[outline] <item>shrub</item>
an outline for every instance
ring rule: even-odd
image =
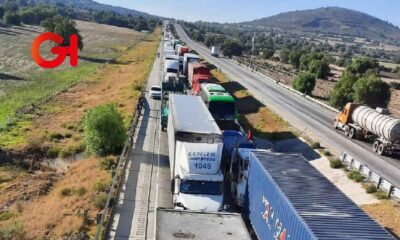
[[[320,149],[321,147],[320,143],[318,142],[312,142],[310,146],[312,149]]]
[[[50,146],[50,147],[47,152],[47,157],[51,158],[55,158],[58,157],[61,151],[61,148],[58,147],[54,145]]]
[[[65,138],[71,138],[72,136],[72,134],[70,133],[66,133],[65,136]]]
[[[117,164],[117,159],[115,157],[109,156],[110,157],[101,158],[100,161],[100,168],[103,170],[110,170],[116,168]]]
[[[52,140],[56,140],[54,139],[59,140],[64,139],[64,136],[62,134],[58,133],[51,133],[49,136],[49,138]]]
[[[75,191],[76,194],[81,197],[87,193],[87,189],[83,187],[81,187]]]
[[[332,155],[330,151],[324,151],[323,154],[328,157],[331,156],[332,156]]]
[[[96,192],[106,192],[109,186],[109,184],[101,181],[96,181],[94,185],[94,187],[93,187]]]
[[[348,178],[353,180],[357,182],[359,182],[363,181],[365,177],[362,174],[355,170],[353,170],[348,173]]]
[[[294,78],[293,84],[293,88],[305,94],[310,95],[314,89],[316,82],[315,75],[306,72],[302,72]]]
[[[341,160],[339,159],[333,159],[331,160],[330,161],[330,166],[331,168],[338,169],[343,167],[343,164]]]
[[[366,188],[366,192],[369,194],[377,192],[377,187],[373,184],[367,184]]]
[[[135,84],[133,88],[134,88],[134,90],[138,91],[142,91],[143,90],[143,86],[139,84]]]
[[[70,188],[63,188],[62,190],[61,188],[60,195],[61,197],[65,197],[70,196],[73,194],[73,190]]]
[[[0,239],[5,240],[21,239],[23,238],[22,225],[18,222],[14,222],[7,226],[1,227],[0,228]]]
[[[9,13],[7,12],[4,17],[5,21],[7,24],[16,25],[21,25],[21,20],[20,15],[19,15],[15,13]]]
[[[101,194],[95,196],[94,203],[95,207],[99,209],[100,210],[104,208],[106,204],[107,200],[107,194],[103,193],[99,193]]]
[[[96,107],[92,109],[87,112],[84,121],[84,128],[86,145],[88,152],[92,154],[103,155],[116,153],[121,150],[124,144],[126,137],[126,131],[125,129],[122,115],[119,113],[114,104],[107,104]]]
[[[0,221],[6,221],[10,219],[16,215],[13,212],[9,211],[3,211],[5,212],[1,212],[0,215]]]
[[[378,191],[373,194],[377,197],[377,198],[381,200],[385,199],[389,199],[388,194],[385,192],[381,190]]]

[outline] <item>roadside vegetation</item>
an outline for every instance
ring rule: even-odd
[[[125,133],[138,98],[149,73],[157,51],[161,29],[156,29],[154,33],[149,35],[127,35],[135,42],[130,42],[128,46],[124,45],[118,46],[120,39],[115,39],[113,48],[118,49],[119,56],[109,62],[98,62],[80,63],[77,68],[62,69],[37,74],[37,81],[25,86],[15,86],[15,93],[7,92],[7,97],[16,101],[31,92],[33,97],[28,104],[21,103],[21,107],[9,109],[10,113],[14,112],[15,117],[7,118],[12,120],[1,133],[1,142],[7,144],[2,148],[9,153],[18,153],[10,162],[9,166],[0,167],[0,238],[17,239],[40,239],[44,238],[55,239],[67,238],[84,239],[93,237],[95,233],[97,212],[104,207],[112,172],[117,164],[117,156],[125,139]],[[45,159],[58,157],[78,160],[67,168],[53,169],[41,163]],[[110,146],[106,142],[114,138],[116,145]],[[114,28],[114,35],[120,37],[116,33],[120,29]],[[82,36],[86,35],[87,31],[82,31]],[[22,163],[21,167],[17,167],[18,162]],[[96,58],[102,58],[99,52]],[[87,154],[82,153],[87,149]]]

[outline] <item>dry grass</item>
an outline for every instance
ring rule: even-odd
[[[269,109],[252,96],[250,92],[237,82],[230,82],[228,78],[224,73],[220,72],[216,69],[212,69],[211,73],[216,80],[220,82],[223,87],[236,98],[236,106],[241,117],[240,120],[244,127],[253,131],[256,136],[266,138],[273,141],[277,140],[288,139],[295,137],[294,130],[290,127],[288,123],[275,113]]]
[[[83,141],[83,137],[81,121],[85,113],[88,109],[101,104],[112,102],[116,103],[127,120],[133,112],[135,104],[140,92],[133,88],[137,85],[143,85],[151,68],[158,45],[158,32],[147,40],[139,43],[118,58],[115,63],[106,65],[94,75],[88,78],[85,82],[76,85],[64,92],[54,97],[50,102],[39,107],[32,115],[33,120],[30,127],[21,131],[24,141],[20,144],[11,147],[20,151],[24,151],[28,146],[27,142],[28,136],[42,136],[45,140],[43,146],[51,146],[55,149],[62,155],[68,155],[75,152],[76,149],[80,149]],[[55,134],[61,134],[63,139],[55,139],[50,137]]]
[[[374,219],[384,227],[390,231],[391,233],[395,234],[397,238],[400,238],[400,209],[399,204],[389,200],[385,201],[381,201],[380,203],[361,206],[364,211],[365,211]]]
[[[58,239],[65,235],[81,230],[85,226],[84,222],[85,218],[83,214],[87,210],[87,219],[91,220],[92,225],[97,212],[93,204],[93,200],[97,194],[94,188],[93,182],[98,181],[107,182],[111,179],[107,171],[101,170],[98,165],[98,159],[94,158],[90,158],[76,163],[54,187],[48,195],[24,205],[23,210],[19,218],[22,224],[27,239],[37,239],[45,237],[53,237]],[[88,190],[84,195],[80,196],[74,192],[71,196],[61,196],[60,192],[64,189],[68,188],[74,191],[82,187]]]

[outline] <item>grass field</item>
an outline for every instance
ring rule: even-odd
[[[35,102],[35,107],[26,112],[18,114],[14,124],[6,131],[0,132],[0,141],[6,150],[27,151],[30,137],[44,140],[40,143],[41,147],[47,147],[57,155],[53,157],[63,157],[69,154],[71,150],[83,151],[79,148],[83,143],[82,120],[87,110],[98,105],[113,102],[118,106],[118,110],[124,115],[127,124],[133,111],[140,93],[141,86],[143,86],[150,71],[158,48],[161,29],[157,29],[155,33],[147,36],[142,41],[138,38],[129,46],[121,45],[110,46],[110,49],[118,49],[119,55],[115,57],[115,61],[106,64],[90,62],[81,63],[80,68],[59,70],[45,75],[38,74],[43,77],[30,87],[18,86],[9,86],[9,89],[25,89],[26,93],[33,91],[32,95],[40,95],[43,90],[33,90],[33,86],[43,87],[50,84],[51,93],[58,89],[65,89],[55,95],[48,101],[38,104],[37,100],[48,94],[29,100]],[[0,168],[0,176],[6,180],[0,188],[0,203],[7,203],[7,207],[0,207],[0,240],[3,235],[11,233],[14,239],[57,239],[77,237],[76,233],[83,233],[93,238],[96,228],[96,215],[104,198],[107,185],[110,179],[110,172],[101,168],[100,164],[101,158],[90,157],[80,160],[60,175],[48,172],[19,173],[17,169]],[[45,79],[57,78],[54,84]],[[121,42],[126,41],[126,37],[122,37]],[[61,136],[55,139],[51,136]],[[23,98],[25,93],[18,96]],[[18,90],[15,96],[17,100]]]

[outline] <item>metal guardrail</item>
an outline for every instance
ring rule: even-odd
[[[393,184],[384,178],[378,173],[376,172],[365,164],[363,164],[355,159],[351,156],[346,153],[342,153],[340,160],[342,161],[342,162],[348,169],[355,170],[361,173],[366,179],[366,181],[373,182],[377,188],[386,192],[388,197],[394,197],[398,199],[400,199],[400,187]]]
[[[142,92],[135,110],[132,117],[130,127],[128,131],[128,137],[126,141],[122,152],[118,159],[118,163],[116,168],[114,174],[111,185],[110,185],[106,203],[104,208],[98,215],[98,225],[95,237],[96,240],[104,239],[106,231],[107,230],[111,214],[113,210],[114,205],[112,200],[114,199],[119,192],[121,184],[122,177],[126,168],[129,150],[133,144],[133,139],[139,119],[140,118],[143,106],[144,92]]]

